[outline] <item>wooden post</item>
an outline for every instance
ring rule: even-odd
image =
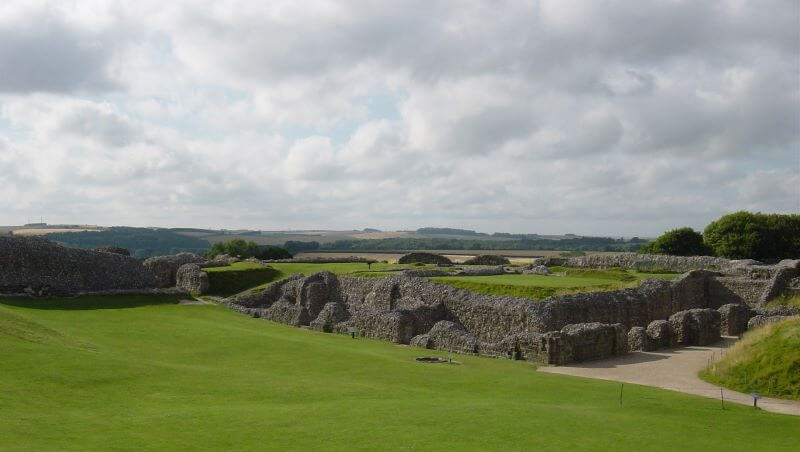
[[[623,395],[624,383],[622,383],[621,386],[620,391],[619,404],[622,405],[623,401]]]

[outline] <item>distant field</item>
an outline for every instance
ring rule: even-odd
[[[520,264],[530,263],[534,258],[541,257],[558,257],[565,251],[543,250],[494,250],[488,251],[466,250],[421,250],[421,252],[426,252],[444,255],[456,263],[461,263],[477,255],[491,254],[504,256],[509,258],[513,263]],[[352,256],[369,258],[382,261],[395,262],[401,257],[412,251],[400,252],[336,252],[315,251],[298,253],[298,257],[312,258],[315,257],[345,257]],[[587,255],[595,255],[620,254],[617,252],[591,252],[586,252]]]
[[[476,240],[487,241],[500,241],[509,239],[500,237],[450,234],[426,234],[409,231],[385,231],[375,232],[353,231],[267,231],[238,234],[232,234],[212,233],[200,231],[183,231],[177,230],[177,234],[206,239],[212,243],[239,238],[263,245],[281,245],[288,241],[316,241],[322,244],[330,243],[341,240],[377,239],[398,238],[417,238],[421,239],[428,238]],[[563,236],[542,236],[542,238],[552,237],[555,241]]]
[[[51,234],[58,233],[78,232],[91,231],[99,231],[103,229],[91,228],[64,228],[60,229],[52,228],[24,228],[14,230],[14,235],[27,236],[34,236]]]
[[[295,328],[245,316],[218,305],[181,305],[171,296],[121,296],[41,300],[0,298],[0,450],[493,450],[726,451],[739,449],[773,451],[797,449],[798,419],[730,403],[722,410],[718,401],[655,388],[624,384],[624,403],[619,403],[620,383],[536,372],[531,362],[453,355],[461,364],[421,364],[414,361],[417,356],[448,356],[442,352]]]

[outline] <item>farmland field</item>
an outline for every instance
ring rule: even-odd
[[[528,362],[454,355],[460,365],[415,363],[413,357],[443,353],[370,340],[304,330],[244,316],[217,305],[180,305],[170,296],[119,296],[44,300],[0,298],[0,395],[0,450],[186,450],[190,449],[353,450],[381,449],[446,450],[730,450],[746,443],[748,450],[792,450],[796,445],[798,418],[758,411],[746,406],[730,405],[723,411],[714,400],[635,385],[625,385],[625,402],[619,404],[619,383],[534,372],[536,367]]]
[[[487,251],[465,250],[419,250],[428,253],[442,254],[447,257],[452,261],[456,263],[461,263],[477,255],[487,254],[504,256],[509,258],[513,264],[525,264],[530,263],[533,258],[542,257],[560,257],[564,251],[550,250],[491,250]],[[397,262],[398,258],[412,251],[382,252],[332,252],[317,251],[313,252],[302,252],[297,254],[297,258],[334,257],[346,257],[350,256],[361,257],[390,262]],[[602,254],[600,255],[613,254],[620,254],[617,252],[602,252],[588,251],[586,255]]]

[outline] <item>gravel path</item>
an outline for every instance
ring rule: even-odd
[[[710,360],[720,357],[727,347],[734,342],[736,338],[723,338],[722,342],[712,345],[660,350],[653,352],[635,352],[622,356],[567,366],[549,367],[539,367],[539,371],[623,382],[656,387],[713,398],[719,399],[721,388],[701,380],[696,374],[708,365]],[[763,398],[758,401],[758,407],[767,411],[795,415],[800,415],[800,401]],[[752,405],[754,401],[750,395],[723,388],[724,401]]]

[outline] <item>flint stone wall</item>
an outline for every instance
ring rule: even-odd
[[[209,285],[209,278],[207,273],[203,271],[199,265],[191,263],[182,265],[178,270],[176,276],[176,287],[190,293],[204,294],[208,291]]]
[[[668,271],[685,272],[693,270],[724,270],[730,268],[732,264],[728,259],[706,256],[679,256],[630,253],[620,253],[605,255],[597,254],[568,258],[560,264],[544,264],[548,265],[562,265],[570,267],[609,268],[615,267],[645,271]]]
[[[116,291],[134,291],[155,288],[156,282],[152,274],[136,259],[119,254],[63,247],[46,239],[37,237],[0,236],[0,293],[14,294],[53,295],[70,295],[85,292]]]
[[[749,320],[748,325],[748,329],[755,329],[767,325],[774,323],[780,322],[788,319],[797,317],[798,316],[775,315],[770,316],[762,315],[756,315]]]
[[[556,363],[610,356],[608,344],[613,343],[614,354],[629,346],[645,350],[680,345],[704,345],[718,340],[721,331],[730,334],[741,329],[751,309],[742,303],[719,309],[730,301],[749,297],[743,292],[747,284],[736,285],[718,282],[727,275],[704,270],[693,270],[673,280],[646,280],[636,288],[553,297],[538,302],[510,297],[484,295],[433,282],[423,278],[400,275],[383,278],[362,278],[340,277],[324,272],[307,278],[297,275],[271,285],[264,292],[227,300],[233,308],[259,317],[299,326],[306,325],[321,331],[342,333],[354,330],[361,336],[489,356],[502,356]],[[774,267],[745,265],[737,262],[731,271],[740,278],[768,281],[777,273]],[[742,294],[735,297],[721,291],[720,287],[741,287]],[[586,327],[592,334],[564,327],[578,324],[607,325]],[[585,339],[593,334],[604,337],[595,348]],[[609,325],[613,325],[613,339]]]
[[[756,313],[744,304],[725,304],[719,308],[721,327],[720,331],[722,335],[733,336],[738,336],[744,333],[748,327],[748,322]]]
[[[673,314],[669,319],[671,342],[672,346],[708,345],[719,341],[720,337],[720,314],[717,310],[709,309],[691,309]]]
[[[179,253],[174,255],[152,257],[145,260],[143,264],[153,275],[159,287],[162,288],[175,287],[177,283],[177,273],[179,268],[183,265],[191,263],[199,264],[206,262],[206,259],[192,253]]]
[[[632,327],[628,332],[628,349],[631,351],[650,351],[651,349],[646,330],[644,327]]]
[[[340,277],[325,272],[306,278],[296,276],[269,286],[264,292],[230,299],[228,305],[252,315],[297,326],[308,325],[321,331],[345,333],[353,329],[361,336],[490,356],[500,356],[559,363],[603,357],[627,349],[627,324],[648,325],[651,316],[661,315],[671,309],[673,285],[666,281],[653,281],[642,289],[627,289],[622,291],[561,297],[538,303],[523,299],[479,294],[418,278],[398,276],[377,279]],[[666,308],[648,306],[648,299],[667,303]],[[602,321],[592,322],[573,321],[593,317],[602,317]],[[559,333],[543,340],[543,334],[554,331]],[[678,295],[686,291],[681,284],[676,284]],[[589,326],[564,328],[576,324],[593,324]]]

